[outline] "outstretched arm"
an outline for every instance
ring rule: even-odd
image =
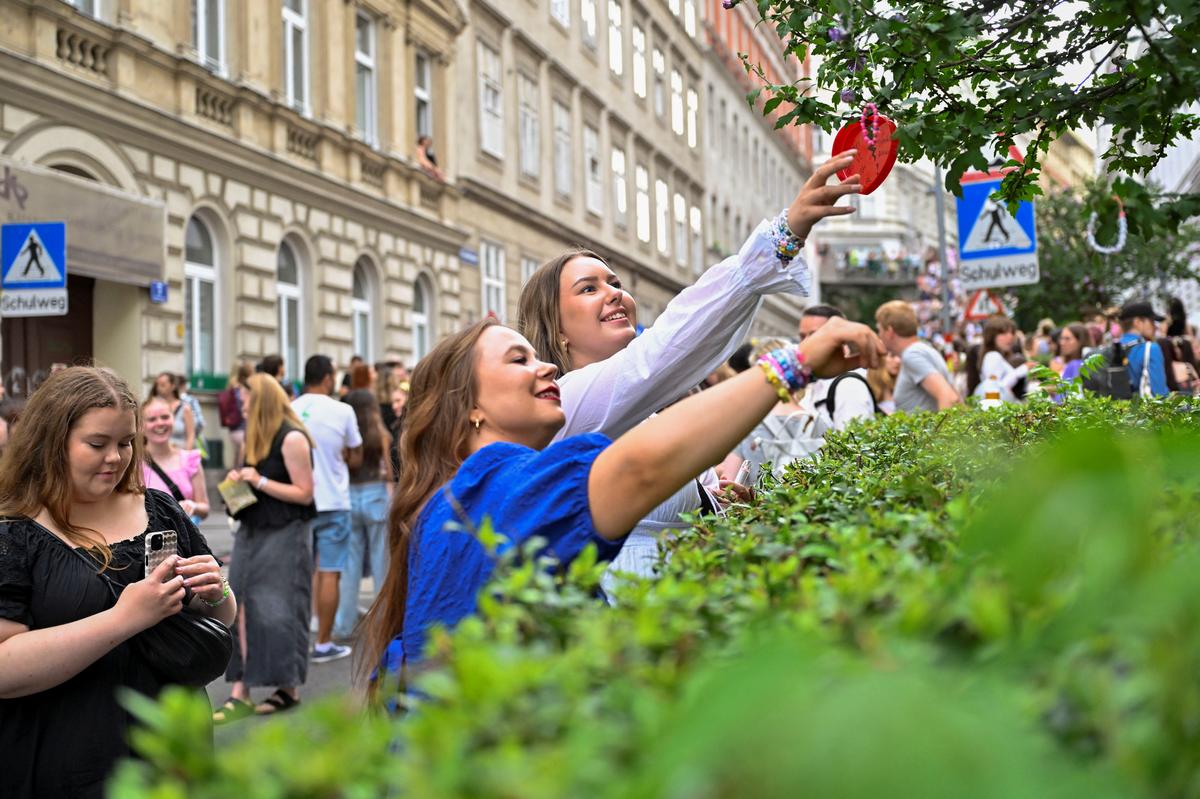
[[[758,367],[680,402],[622,436],[596,458],[588,478],[589,504],[597,533],[612,540],[626,534],[646,514],[706,468],[720,462],[780,400],[775,390]],[[859,366],[875,366],[884,350],[876,335],[864,325],[834,318],[800,345],[800,351],[817,376],[834,375]],[[862,356],[846,357],[844,346],[848,344]]]
[[[738,252],[710,269],[692,286],[685,289],[672,300],[654,325],[621,351],[607,359],[567,373],[559,381],[567,421],[555,440],[587,432],[601,432],[615,439],[660,409],[678,399],[727,359],[748,335],[750,324],[765,294],[784,292],[807,294],[809,277],[802,257],[794,258],[787,268],[782,268],[771,234],[772,222],[763,221]],[[849,165],[851,158],[832,159],[817,169],[785,213],[789,229],[798,237],[805,238],[819,219],[853,212],[854,207],[834,205],[842,196],[857,193],[861,185],[857,175],[835,185],[826,185],[838,170]]]

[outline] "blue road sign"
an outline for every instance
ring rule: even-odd
[[[163,281],[152,281],[149,286],[150,302],[156,304],[165,304],[168,300],[168,284]]]
[[[42,289],[64,289],[66,285],[67,268],[66,251],[66,222],[44,222],[40,223],[7,223],[0,226],[0,287],[7,291],[30,291]]]
[[[993,172],[973,178],[965,175],[961,183],[962,196],[957,203],[958,235],[962,289],[969,290],[1038,283],[1039,275],[1034,203],[1021,202],[1015,215],[1010,214],[1004,201],[991,200],[990,195],[997,190],[1003,177],[1002,173]]]

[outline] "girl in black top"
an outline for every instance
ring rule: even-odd
[[[5,753],[0,775],[0,797],[101,797],[105,780],[117,760],[129,754],[127,730],[132,720],[117,701],[117,690],[125,686],[154,697],[163,685],[127,640],[181,609],[188,588],[190,608],[231,624],[236,607],[206,542],[169,494],[143,490],[138,405],[126,382],[109,370],[75,366],[51,375],[31,397],[0,469],[0,638],[0,751]],[[144,574],[144,541],[147,531],[175,530],[179,557],[167,560],[150,575]],[[105,582],[72,549],[83,550],[123,590],[114,606]]]
[[[233,516],[242,523],[235,539],[229,582],[242,597],[244,607],[235,630],[235,648],[225,679],[232,683],[230,698],[213,714],[216,723],[225,723],[254,713],[269,714],[292,708],[299,703],[298,687],[304,684],[307,674],[313,561],[311,525],[316,513],[313,497],[312,444],[277,380],[260,373],[249,378],[243,396],[246,426],[245,467],[229,471],[228,479],[249,483],[258,500]],[[273,694],[257,706],[250,703],[250,687],[277,686]]]

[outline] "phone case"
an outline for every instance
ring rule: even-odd
[[[148,575],[164,561],[169,557],[177,554],[177,533],[172,530],[148,532],[145,539],[145,574]],[[156,536],[162,536],[163,547],[156,550],[152,550],[152,542]]]

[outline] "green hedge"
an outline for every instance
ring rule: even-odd
[[[431,642],[444,667],[422,679],[430,701],[400,720],[363,713],[346,700],[329,700],[249,731],[239,743],[213,753],[206,743],[205,708],[181,693],[132,705],[148,724],[136,741],[147,762],[123,764],[112,786],[116,797],[471,797],[867,797],[1200,796],[1200,411],[1179,400],[1131,405],[1093,399],[884,419],[829,438],[824,456],[765,488],[758,503],[719,519],[704,518],[674,543],[661,580],[629,583],[616,610],[594,600],[602,567],[586,556],[553,576],[531,559],[505,558],[477,616]]]

